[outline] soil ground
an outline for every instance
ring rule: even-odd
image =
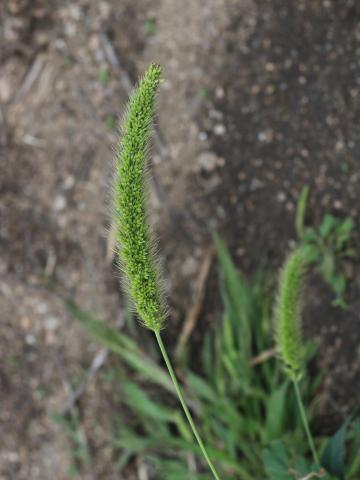
[[[61,480],[69,478],[69,466],[73,464],[72,445],[62,426],[51,420],[52,413],[61,411],[77,380],[83,377],[99,347],[88,340],[57,297],[45,285],[49,278],[62,294],[72,296],[81,306],[113,324],[120,316],[123,306],[107,233],[109,226],[108,209],[113,149],[118,137],[114,128],[126,100],[129,86],[152,60],[164,64],[165,76],[158,103],[157,140],[154,146],[151,206],[153,222],[159,238],[171,311],[167,340],[173,344],[191,299],[201,263],[211,242],[210,229],[217,228],[225,237],[241,270],[250,275],[260,264],[276,270],[296,236],[293,228],[296,199],[304,184],[311,186],[309,222],[318,223],[325,211],[359,220],[360,201],[359,134],[360,84],[360,7],[356,0],[338,1],[234,0],[185,1],[167,0],[77,1],[13,0],[1,2],[0,47],[0,311],[1,315],[0,366],[0,479]],[[344,312],[331,306],[331,294],[319,279],[315,279],[306,316],[306,333],[320,339],[319,362],[330,370],[325,383],[323,428],[335,428],[339,419],[359,401],[360,373],[360,279],[357,259],[349,267],[351,310]],[[95,377],[80,400],[80,434],[90,442],[91,465],[82,467],[78,479],[118,478],[108,438],[115,394],[100,375]],[[205,300],[217,310],[215,274],[210,276]],[[200,324],[214,321],[216,315],[204,307]],[[359,248],[358,228],[355,241]]]

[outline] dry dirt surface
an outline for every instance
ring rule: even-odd
[[[241,269],[248,274],[261,264],[276,269],[296,236],[293,228],[295,203],[304,183],[311,187],[311,218],[316,223],[325,212],[351,216],[359,225],[360,196],[359,131],[360,85],[360,7],[357,1],[217,0],[103,0],[9,0],[0,4],[0,366],[0,480],[66,480],[74,464],[73,443],[52,416],[64,409],[76,383],[88,369],[99,348],[85,336],[49,285],[112,324],[120,319],[123,306],[113,261],[108,211],[113,149],[117,140],[116,123],[135,78],[152,60],[164,65],[165,80],[161,88],[154,146],[151,206],[153,224],[159,236],[166,283],[171,305],[171,326],[166,333],[171,344],[187,311],[201,264],[211,242],[212,227],[223,233]],[[325,412],[338,419],[360,400],[360,295],[359,261],[354,259],[351,266],[350,310],[345,312],[330,307],[331,294],[315,281],[306,320],[307,332],[321,340],[320,363],[329,369],[324,396]],[[79,401],[81,417],[77,428],[91,451],[91,461],[83,464],[77,479],[119,479],[109,441],[115,399],[110,385],[96,375]],[[218,312],[220,303],[212,293],[217,284],[210,279],[206,296]],[[200,323],[204,326],[217,316],[205,308]],[[142,478],[136,469],[125,478]]]

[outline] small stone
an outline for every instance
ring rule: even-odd
[[[258,140],[263,143],[264,142],[266,141],[267,137],[266,132],[259,132],[258,135]]]
[[[267,129],[267,130],[259,132],[258,135],[258,140],[262,143],[270,143],[272,142],[274,137],[274,133],[271,129]]]
[[[200,141],[206,141],[208,137],[207,133],[205,132],[200,132],[198,136]]]
[[[64,210],[67,204],[66,199],[63,195],[59,195],[55,197],[55,199],[53,205],[54,210],[59,212],[60,211]]]
[[[21,327],[25,330],[29,330],[30,329],[32,325],[32,323],[31,319],[27,316],[21,318],[20,323]]]
[[[217,87],[215,91],[215,95],[217,99],[223,99],[225,95],[224,89],[221,87]]]
[[[268,72],[273,72],[275,70],[275,66],[274,63],[268,62],[267,64],[266,62],[265,69]]]
[[[226,132],[226,127],[222,124],[218,124],[214,126],[214,131],[215,135],[221,136],[225,134]]]
[[[198,261],[193,257],[188,257],[182,265],[181,271],[182,269],[182,274],[186,277],[193,275],[197,270],[198,268]]]
[[[286,194],[284,192],[280,191],[279,193],[278,191],[276,198],[277,196],[277,202],[278,200],[281,204],[282,203],[286,201]]]
[[[211,172],[212,171],[217,167],[219,159],[216,154],[215,154],[211,152],[203,152],[198,158],[198,164],[199,170],[203,170],[207,172]]]
[[[340,152],[344,150],[345,145],[343,141],[342,140],[338,140],[335,145],[335,148],[337,152]]]
[[[42,315],[46,313],[48,309],[47,304],[45,302],[41,302],[36,305],[37,312],[41,315]]]
[[[255,178],[252,179],[250,185],[250,191],[255,191],[260,189],[263,188],[264,184],[262,181],[255,177]]]
[[[31,346],[36,344],[36,338],[35,336],[31,334],[27,334],[25,338],[25,342],[29,345]]]
[[[49,331],[53,331],[57,329],[60,323],[58,318],[53,316],[49,316],[51,317],[46,318],[44,323],[45,329]]]
[[[162,161],[162,157],[160,155],[156,154],[154,154],[153,157],[152,161],[154,165],[157,165],[161,163]]]
[[[75,184],[75,179],[73,175],[68,175],[65,179],[63,183],[63,187],[65,190],[69,190],[73,188]]]
[[[105,1],[101,1],[100,3],[99,1],[99,9],[100,17],[104,20],[108,19],[110,17],[111,11],[111,7],[109,3]]]

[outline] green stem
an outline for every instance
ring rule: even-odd
[[[318,457],[313,439],[309,426],[306,413],[305,410],[302,400],[298,383],[296,380],[293,381],[298,405],[300,412],[303,424],[306,434],[307,438],[313,457],[315,463],[319,466],[320,466],[319,458]]]
[[[155,331],[155,335],[160,349],[166,365],[170,376],[173,383],[180,402],[186,417],[203,455],[213,475],[216,480],[221,480],[208,454],[204,444],[196,427],[190,412],[188,408],[184,397],[174,371],[170,360],[167,354],[166,349],[163,343],[160,333]]]

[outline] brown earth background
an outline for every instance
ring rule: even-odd
[[[74,378],[82,378],[99,349],[64,310],[61,300],[45,286],[49,278],[63,294],[73,297],[81,306],[113,325],[121,317],[123,304],[109,239],[109,198],[116,120],[122,113],[131,85],[151,61],[163,64],[165,80],[161,88],[152,163],[151,204],[152,220],[160,240],[161,257],[171,307],[167,341],[172,346],[189,307],[201,264],[211,244],[211,229],[216,228],[225,238],[240,269],[247,275],[260,266],[276,270],[296,237],[293,226],[296,201],[303,185],[310,185],[310,220],[316,224],[325,212],[352,217],[359,226],[360,194],[360,4],[355,0],[300,0],[296,2],[285,0],[77,0],[73,1],[9,0],[0,3],[0,424],[0,480],[66,480],[72,460],[71,444],[62,426],[51,420],[51,414],[62,411],[70,394]],[[330,372],[325,379],[323,428],[333,429],[359,399],[360,375],[360,289],[359,260],[348,265],[350,308],[347,312],[331,307],[331,293],[316,277],[308,299],[306,334],[317,337],[321,345],[318,362]],[[111,385],[96,374],[80,399],[81,431],[91,444],[92,463],[77,476],[83,480],[119,478],[108,439],[116,404]],[[216,269],[213,265],[194,341],[201,341],[202,331],[217,319],[221,305],[216,293]],[[126,478],[142,478],[135,471]],[[358,226],[354,240],[359,248]]]

